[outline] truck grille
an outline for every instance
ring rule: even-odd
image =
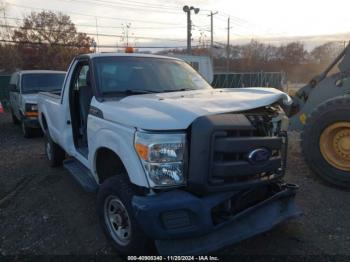
[[[277,171],[281,166],[281,158],[280,151],[282,143],[282,137],[260,137],[255,135],[254,131],[246,132],[240,132],[238,129],[236,132],[232,132],[224,136],[222,132],[213,134],[213,156],[211,160],[212,165],[210,175],[210,181],[213,183],[219,183],[251,181],[255,179],[261,180],[265,177],[268,178],[270,171]],[[271,153],[269,160],[262,164],[253,165],[248,161],[248,153],[257,148],[267,148]]]
[[[198,118],[192,125],[191,130],[191,141],[188,179],[190,188],[202,193],[229,190],[238,190],[250,187],[254,185],[277,179],[283,175],[285,155],[285,150],[286,138],[279,136],[273,136],[268,133],[269,128],[265,128],[270,123],[263,116],[259,117],[254,116],[254,122],[251,116],[242,114],[224,114]],[[253,151],[258,149],[262,149],[269,155],[267,160],[259,162],[252,162],[249,156]]]

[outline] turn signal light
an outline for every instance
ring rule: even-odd
[[[30,117],[38,117],[38,112],[25,112],[25,116]]]
[[[142,144],[138,143],[136,143],[135,146],[135,148],[138,154],[141,159],[146,160],[148,159],[148,147]]]

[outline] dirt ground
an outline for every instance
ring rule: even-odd
[[[107,241],[102,232],[95,211],[95,195],[84,192],[66,170],[62,168],[49,168],[45,158],[42,138],[24,139],[21,134],[20,127],[13,125],[9,114],[0,114],[0,255],[34,254],[47,255],[51,254],[66,255],[72,254],[76,255],[85,254],[95,255],[104,254],[116,254]],[[290,138],[288,168],[286,180],[301,186],[297,196],[297,202],[304,213],[302,217],[283,223],[272,230],[263,234],[216,252],[215,255],[236,255],[240,254],[259,255],[308,255],[312,254],[331,255],[339,254],[350,255],[350,207],[350,192],[330,187],[320,181],[309,171],[300,154],[298,133],[291,133]]]

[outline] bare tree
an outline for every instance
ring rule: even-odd
[[[315,62],[321,64],[327,64],[331,62],[343,49],[343,45],[338,43],[339,42],[329,42],[314,48],[311,53],[311,57],[314,61]]]
[[[18,30],[14,30],[12,37],[12,40],[17,43],[22,57],[24,58],[24,68],[57,69],[66,69],[71,59],[78,54],[91,52],[90,48],[93,43],[93,38],[91,38],[84,33],[77,32],[75,25],[71,20],[70,17],[61,13],[56,14],[49,11],[45,11],[38,13],[33,12],[28,16],[23,19],[23,24]]]

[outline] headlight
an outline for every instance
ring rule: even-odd
[[[135,139],[135,149],[142,163],[149,181],[152,187],[157,187],[176,186],[185,184],[184,165],[184,158],[186,147],[186,136],[184,133],[168,134],[136,132]]]
[[[272,118],[273,128],[273,134],[275,134],[279,132],[287,132],[289,127],[289,119],[286,115],[284,111],[280,106],[276,106],[277,115],[276,116]]]
[[[28,112],[37,111],[38,109],[38,108],[37,104],[31,104],[27,103],[29,104],[25,104],[25,111]]]

